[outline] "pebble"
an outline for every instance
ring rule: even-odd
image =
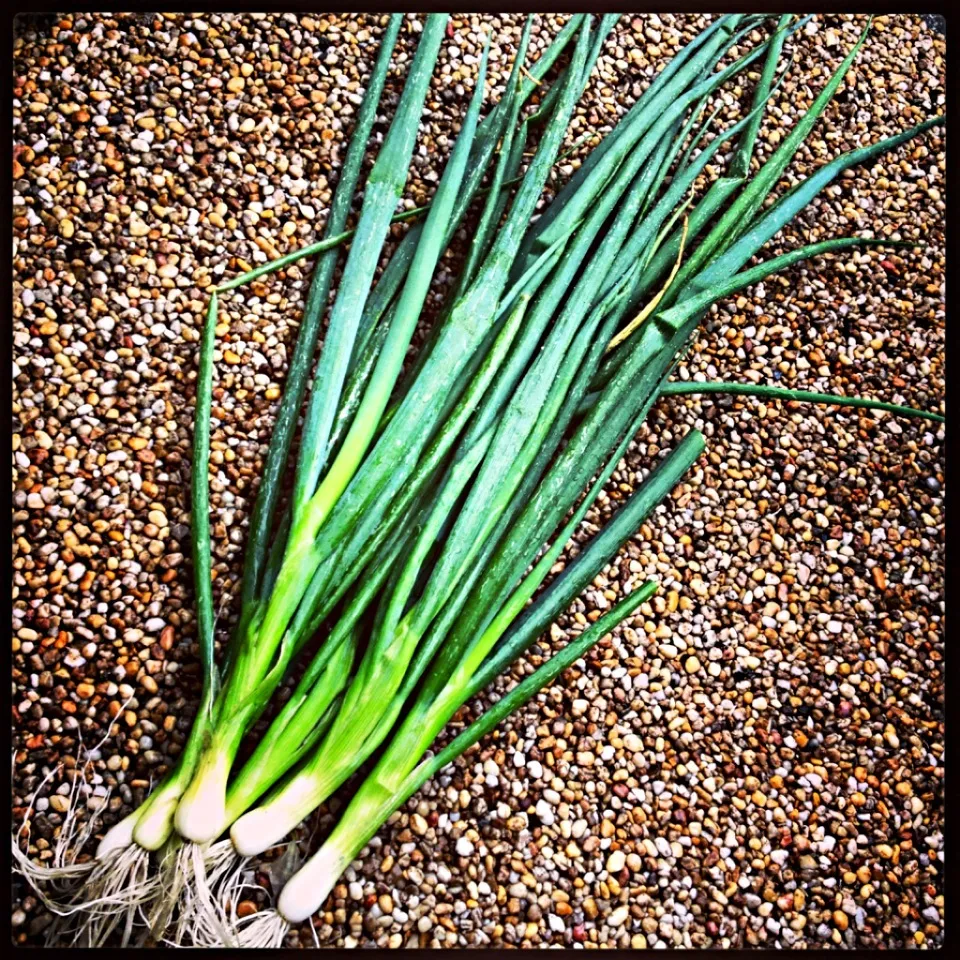
[[[618,874],[624,867],[626,859],[624,852],[618,849],[611,854],[607,861],[606,867],[608,872],[612,875]]]
[[[626,921],[629,915],[629,907],[626,905],[621,905],[611,912],[607,920],[608,926],[616,928],[622,926]]]

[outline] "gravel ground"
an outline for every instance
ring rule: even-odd
[[[686,396],[661,403],[582,530],[590,533],[663,448],[693,425],[706,432],[709,452],[614,562],[497,692],[644,577],[659,578],[662,591],[638,617],[415,796],[380,832],[312,925],[320,945],[938,946],[943,934],[943,428],[867,412]],[[44,860],[62,817],[80,743],[92,746],[118,721],[94,756],[86,805],[111,823],[141,800],[181,747],[198,692],[186,501],[195,363],[205,286],[314,238],[323,223],[338,160],[373,57],[383,17],[75,15],[18,19],[14,58],[13,691],[15,740],[14,821],[47,772],[31,822],[31,853]],[[869,396],[943,410],[944,136],[936,131],[844,176],[769,247],[775,253],[814,239],[868,231],[927,244],[895,255],[866,251],[807,263],[719,305],[679,376],[738,377]],[[249,508],[309,275],[304,266],[227,296],[222,309],[212,460],[216,590],[225,638],[233,611]],[[897,132],[943,104],[945,40],[919,17],[878,17],[854,69],[784,178],[791,184],[837,153]],[[623,17],[610,39],[568,136],[609,128],[678,44],[706,25],[702,16]],[[454,17],[432,88],[404,202],[428,199],[475,75],[480,17]],[[795,60],[764,121],[758,153],[766,157],[853,43],[863,18],[820,15],[786,46]],[[518,16],[483,17],[496,32],[490,80],[498,96],[521,26]],[[15,942],[34,943],[50,919],[24,889],[12,912]],[[386,97],[392,106],[414,36],[405,30]],[[753,84],[736,87],[719,120],[737,118]],[[534,46],[541,50],[564,18],[539,18]],[[323,831],[333,818],[326,807],[310,827]],[[290,941],[315,942],[308,925]]]

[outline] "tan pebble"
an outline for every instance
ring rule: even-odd
[[[842,931],[846,931],[849,924],[849,919],[846,913],[841,910],[835,910],[833,913],[833,918],[835,926]]]
[[[616,874],[622,870],[625,864],[625,853],[621,850],[615,850],[610,856],[607,861],[606,868],[609,873]]]
[[[63,219],[60,224],[60,233],[65,239],[69,239],[73,237],[75,229],[74,226],[73,221],[69,219]]]
[[[411,827],[416,834],[421,836],[425,834],[428,828],[427,821],[421,816],[415,813],[411,818]]]
[[[692,674],[697,672],[700,670],[701,666],[700,662],[696,656],[691,656],[684,662],[685,669],[688,674]]]
[[[607,921],[610,926],[617,927],[622,926],[626,921],[629,915],[629,907],[626,905],[619,905],[610,915]]]
[[[245,80],[241,75],[236,77],[232,77],[227,83],[226,86],[229,91],[236,93],[238,93],[244,89],[245,85]]]

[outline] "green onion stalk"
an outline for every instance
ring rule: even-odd
[[[223,690],[218,691],[218,679],[213,660],[213,618],[210,569],[209,512],[205,476],[195,469],[193,516],[194,565],[199,615],[199,630],[204,668],[204,689],[201,708],[177,768],[142,807],[106,835],[97,852],[100,859],[133,841],[146,850],[158,850],[172,834],[174,811],[200,765],[210,762],[205,758],[222,708]],[[278,480],[285,463],[309,371],[310,361],[319,331],[319,324],[332,280],[335,258],[321,258],[313,279],[301,328],[265,471],[265,475],[251,521],[251,541],[244,578],[245,608],[264,560],[273,512],[279,492]],[[376,105],[385,84],[390,59],[403,19],[395,14],[389,21],[333,201],[325,232],[328,238],[342,232],[356,186],[366,143],[376,117]],[[212,349],[219,294],[212,292],[204,333],[204,351],[201,355],[202,396],[198,395],[194,464],[205,465],[209,461],[210,363]]]
[[[410,72],[420,79],[420,96],[409,78],[395,120],[368,183],[365,200],[332,313],[327,338],[307,412],[290,513],[290,531],[275,571],[269,570],[269,587],[240,620],[247,630],[238,643],[238,660],[224,684],[218,723],[191,786],[177,810],[176,823],[180,835],[202,843],[214,838],[229,825],[227,792],[230,772],[243,735],[257,718],[294,657],[371,558],[370,537],[356,538],[349,553],[346,544],[334,543],[326,552],[317,545],[318,534],[334,510],[344,515],[340,500],[367,454],[400,369],[436,265],[481,181],[484,162],[489,160],[507,114],[502,102],[483,123],[478,123],[486,66],[485,53],[474,95],[458,140],[408,259],[402,243],[379,284],[383,287],[394,264],[402,264],[406,278],[396,299],[372,294],[387,321],[378,352],[361,384],[362,395],[341,438],[334,431],[345,420],[333,416],[349,366],[341,361],[350,353],[364,324],[362,291],[369,289],[377,259],[370,254],[383,241],[393,207],[370,187],[382,176],[391,180],[385,196],[398,196],[413,144],[410,135],[429,75],[426,53],[420,71],[416,60]],[[509,102],[528,96],[529,82],[520,77],[521,48],[509,93]],[[428,41],[437,47],[444,18],[430,18],[418,51],[423,52]],[[403,158],[398,159],[394,131],[407,132]],[[295,761],[296,753],[277,750],[276,756],[290,757],[287,767]],[[383,527],[375,537],[379,545],[392,528]],[[326,466],[334,441],[338,441],[336,457]],[[334,589],[327,582],[336,568],[338,584]],[[541,70],[546,70],[553,58],[545,54]],[[532,21],[528,20],[522,46],[526,45]],[[392,457],[390,444],[379,444]],[[381,459],[381,475],[389,460]]]
[[[265,473],[251,520],[251,540],[245,569],[240,630],[220,674],[214,664],[213,610],[211,592],[209,514],[206,472],[209,454],[212,357],[219,293],[213,290],[204,327],[196,413],[193,484],[193,553],[198,609],[198,630],[204,671],[201,704],[186,745],[175,768],[140,808],[109,831],[101,841],[87,881],[61,912],[80,917],[94,904],[111,932],[119,921],[121,901],[128,926],[134,898],[147,899],[140,889],[117,878],[143,873],[144,858],[169,842],[180,802],[196,796],[196,780],[209,778],[211,768],[239,744],[239,736],[266,703],[257,701],[249,660],[257,657],[248,640],[277,574],[268,567],[279,551],[268,549],[285,465],[332,279],[337,250],[321,258],[313,278],[286,389],[268,455]],[[338,303],[350,303],[364,286],[364,274],[372,274],[360,252],[380,247],[409,165],[419,115],[447,19],[437,16],[428,18],[390,133],[367,183],[366,198],[346,271],[353,285],[338,297]],[[336,190],[325,230],[326,242],[342,236],[402,17],[391,16]],[[351,659],[349,643],[321,670],[315,669],[308,710],[298,711],[298,721],[309,741],[307,716],[312,713],[315,736],[348,675]],[[435,240],[419,245],[413,277],[424,291],[440,251]],[[481,75],[472,115],[474,128],[484,83]],[[443,206],[436,203],[427,221],[444,218]],[[418,311],[408,296],[404,320]],[[284,663],[274,664],[271,675],[279,681]],[[461,175],[467,159],[462,153],[454,167]],[[235,725],[222,741],[237,713],[247,722]],[[349,328],[357,317],[350,317],[340,325]],[[110,886],[110,898],[103,896],[103,884]],[[290,527],[285,517],[280,529]]]

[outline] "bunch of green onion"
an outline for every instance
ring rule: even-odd
[[[345,228],[402,16],[389,18],[320,242],[219,286],[212,294],[201,342],[193,473],[193,553],[205,688],[189,739],[175,768],[139,809],[105,834],[82,889],[52,906],[79,919],[86,943],[101,944],[122,925],[125,938],[145,915],[158,935],[186,916],[192,940],[277,946],[288,926],[312,915],[382,823],[426,781],[554,679],[651,597],[656,584],[642,584],[434,754],[431,745],[461,707],[512,664],[597,576],[703,452],[704,438],[693,429],[661,459],[615,515],[542,590],[557,561],[660,396],[679,393],[734,392],[868,407],[943,419],[893,404],[750,385],[667,382],[713,303],[803,259],[878,241],[864,238],[829,239],[750,266],[761,247],[845,169],[872,159],[943,121],[939,116],[826,164],[770,205],[766,199],[848,72],[867,31],[766,162],[750,171],[765,104],[777,88],[783,42],[804,22],[784,15],[763,41],[749,46],[764,17],[722,16],[679,52],[535,219],[535,213],[579,99],[616,17],[574,16],[538,61],[524,68],[532,20],[528,18],[503,96],[482,120],[487,50],[463,122],[430,206],[403,216],[416,218],[377,279],[377,270],[415,146],[418,121],[448,18],[428,16],[389,131],[366,182],[356,227]],[[318,256],[249,529],[239,620],[224,663],[215,664],[207,477],[214,340],[220,296],[307,256]],[[322,846],[283,887],[275,908],[241,921],[232,910],[240,862],[282,841],[376,753],[376,760]],[[479,216],[460,277],[412,366],[404,373],[404,361],[438,266],[476,201]],[[755,64],[760,71],[749,114],[730,128],[713,132],[716,113],[703,116],[711,96]],[[242,743],[317,635],[301,677],[244,763],[237,762]],[[341,245],[350,242],[306,405],[298,454],[290,459]],[[184,900],[176,877],[191,869],[218,918],[198,917],[196,890]],[[733,148],[724,173],[694,200],[705,169],[728,142]],[[545,81],[566,50],[570,56],[548,88]],[[747,51],[719,70],[731,49]],[[523,110],[536,91],[537,110]]]

